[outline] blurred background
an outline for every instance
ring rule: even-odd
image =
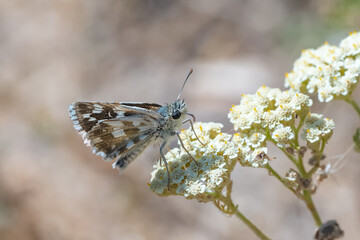
[[[336,45],[352,31],[360,29],[359,2],[351,0],[294,1],[280,0],[267,1],[257,0],[194,1],[188,0],[109,0],[105,1],[89,0],[0,0],[0,217],[0,240],[50,239],[54,240],[73,239],[226,239],[257,239],[251,231],[235,217],[230,217],[220,213],[211,203],[206,204],[177,197],[160,198],[148,189],[152,166],[158,157],[158,146],[151,147],[119,176],[118,171],[112,169],[111,164],[94,155],[74,129],[67,113],[68,104],[75,101],[120,101],[153,102],[162,104],[174,101],[190,68],[195,69],[182,95],[186,99],[189,111],[195,114],[198,120],[224,123],[224,132],[233,132],[226,115],[232,104],[239,104],[242,93],[254,93],[262,84],[283,89],[284,73],[289,71],[303,48],[316,48],[326,41]],[[233,197],[240,210],[273,239],[312,239],[315,229],[312,218],[304,205],[264,170],[237,167],[234,173]],[[360,173],[359,155],[351,151],[345,158],[347,164],[324,182],[313,198],[324,221],[336,218],[345,232],[345,239],[358,239],[360,235]],[[326,151],[328,157],[344,153],[352,144],[352,135],[359,124],[359,120],[352,108],[343,101],[320,105],[316,99],[312,112],[322,113],[335,120],[337,127]],[[272,147],[268,155],[278,158],[271,163],[283,176],[291,165],[283,156]],[[360,101],[358,92],[353,94]]]

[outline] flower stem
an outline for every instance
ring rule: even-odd
[[[303,198],[305,202],[307,207],[311,213],[315,222],[315,223],[319,228],[322,224],[322,222],[320,217],[314,204],[312,199],[310,190],[304,190],[303,193]]]
[[[239,218],[255,233],[260,239],[266,240],[270,240],[270,238],[268,237],[259,229],[247,218],[236,208],[234,214]]]
[[[357,101],[353,100],[351,96],[347,96],[345,99],[345,101],[351,105],[356,111],[359,117],[360,117],[360,106],[355,102]]]
[[[259,239],[266,240],[272,240],[268,237],[257,227],[247,218],[238,210],[238,206],[234,204],[232,200],[230,194],[232,193],[228,192],[227,193],[227,197],[222,194],[217,195],[217,199],[219,199],[213,202],[216,207],[223,212],[227,214],[234,214],[246,224],[255,234],[255,235],[259,237]],[[223,204],[219,203],[220,200]]]
[[[300,173],[302,177],[305,177],[303,178],[307,177],[306,174],[306,170],[304,166],[302,157],[300,156],[298,156],[298,166],[297,166]]]
[[[306,203],[307,208],[308,208],[312,215],[316,225],[319,227],[322,225],[322,222],[317,210],[313,202],[310,190],[304,189],[303,192],[303,196],[302,200]],[[311,178],[311,174],[309,177],[309,175],[306,171],[301,156],[299,156],[298,159],[298,169],[302,178],[304,179],[307,178]]]
[[[320,167],[318,163],[317,165],[316,165],[313,167],[311,169],[306,175],[309,177],[310,176],[311,177],[319,168]]]
[[[287,188],[291,191],[297,196],[298,196],[298,195],[294,189],[286,185],[286,184],[282,177],[268,164],[266,164],[265,167],[270,173],[274,176]]]
[[[298,141],[299,137],[299,132],[302,127],[304,123],[304,119],[306,118],[301,118],[299,123],[297,127],[295,128],[294,126],[295,140],[295,145],[298,146],[299,146],[299,139]]]
[[[297,160],[291,155],[287,153],[285,149],[283,148],[278,147],[276,141],[271,138],[268,138],[269,142],[270,141],[282,151],[293,163],[295,166],[298,166]]]

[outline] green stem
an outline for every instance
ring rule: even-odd
[[[299,122],[298,126],[295,130],[295,140],[296,148],[294,149],[299,149],[299,143],[298,139],[299,137],[299,132],[304,123],[304,118],[301,118],[300,122]],[[306,171],[304,166],[302,156],[301,157],[298,153],[297,167],[301,175],[304,176],[306,175]]]
[[[231,184],[229,185],[227,189],[227,197],[222,194],[217,195],[217,199],[222,202],[223,202],[226,207],[228,208],[222,207],[215,199],[214,204],[218,209],[227,214],[234,214],[246,224],[255,234],[255,235],[259,237],[259,239],[266,240],[272,240],[268,237],[257,227],[247,218],[239,211],[237,206],[235,206],[231,198]]]
[[[319,227],[321,226],[322,222],[317,210],[313,202],[310,190],[304,189],[303,194],[301,199],[305,202],[307,207],[311,213],[316,225]],[[308,174],[304,165],[302,156],[298,155],[298,159],[292,155],[287,153],[285,149],[281,148],[280,149],[293,163],[297,168],[301,176],[301,178],[305,179],[311,177],[311,174],[317,169],[313,168]],[[293,149],[299,149],[299,143],[298,139],[300,130],[304,123],[304,119],[301,119],[297,128],[294,129],[295,136]],[[283,185],[290,189],[285,183],[279,174],[268,165],[266,167],[279,181],[283,183]],[[351,103],[355,107],[360,117],[360,109],[354,101],[348,103]],[[272,136],[268,133],[267,139],[276,144],[278,144],[270,137]],[[295,190],[291,189],[291,190],[297,197],[298,195]],[[323,145],[321,150],[323,150],[324,145]]]
[[[293,129],[295,134],[295,145],[299,146],[299,139],[298,141],[299,136],[299,132],[304,123],[304,118],[301,118],[299,123],[297,127]]]
[[[316,224],[319,228],[322,224],[322,222],[317,210],[313,202],[310,190],[304,189],[303,192],[303,200],[306,204],[307,207],[311,213]],[[298,159],[298,169],[300,174],[303,179],[311,177],[306,171],[303,162],[302,158],[299,154]]]
[[[304,166],[302,157],[299,155],[298,157],[298,161],[296,162],[298,162],[297,166],[300,174],[301,174],[302,177],[306,178],[307,176],[306,171]]]
[[[295,158],[291,155],[286,152],[286,150],[277,146],[277,142],[271,138],[268,138],[269,142],[270,141],[282,151],[294,164],[296,166],[298,166],[296,158]]]
[[[322,224],[322,222],[320,217],[314,204],[312,199],[311,192],[308,190],[304,190],[303,193],[303,198],[305,202],[307,207],[311,213],[315,222],[315,223],[319,228]]]
[[[347,96],[345,99],[345,101],[351,105],[356,111],[359,117],[360,117],[360,108],[358,104],[357,104],[355,100],[353,100],[351,96]]]
[[[270,238],[268,237],[259,229],[247,218],[236,208],[235,211],[235,215],[243,221],[260,239],[266,240],[270,240]]]
[[[320,166],[319,165],[315,165],[315,166],[311,168],[311,169],[307,174],[308,177],[311,177],[313,173],[314,174]]]
[[[291,191],[297,196],[298,196],[298,195],[294,189],[288,186],[287,185],[281,176],[268,164],[266,164],[265,166],[266,170],[267,168],[269,172],[274,176],[287,188]]]
[[[323,152],[327,141],[323,140],[322,139],[321,150],[320,148],[321,155]]]

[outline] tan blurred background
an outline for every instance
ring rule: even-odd
[[[242,93],[254,93],[262,84],[283,89],[284,73],[291,70],[294,60],[300,56],[301,49],[320,46],[325,41],[336,45],[351,31],[360,29],[360,4],[352,0],[341,1],[235,0],[218,1],[114,0],[0,0],[0,216],[0,240],[49,239],[53,240],[74,239],[201,239],[258,239],[238,219],[220,213],[211,203],[205,204],[178,197],[160,198],[147,188],[152,166],[158,155],[158,147],[151,147],[120,176],[108,163],[93,155],[73,128],[67,112],[68,104],[75,101],[140,101],[164,104],[175,100],[182,83],[190,68],[194,68],[194,72],[183,93],[190,111],[201,121],[223,122],[225,132],[231,132],[232,128],[226,116],[231,104],[238,104]],[[234,201],[239,204],[239,209],[274,239],[311,239],[315,230],[313,220],[303,204],[262,169],[237,168],[234,173]],[[351,151],[346,158],[347,164],[322,184],[314,198],[323,220],[337,219],[345,232],[345,239],[360,239],[360,168],[359,155]],[[326,152],[329,157],[344,153],[351,145],[351,136],[360,122],[350,106],[342,102],[336,102],[326,105],[315,102],[312,112],[320,112],[335,120],[337,127]],[[272,148],[269,153],[277,158],[272,164],[282,175],[291,166],[281,154]]]

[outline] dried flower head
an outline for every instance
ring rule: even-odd
[[[299,173],[295,170],[291,168],[290,168],[288,172],[286,174],[284,180],[286,185],[291,188],[295,190],[297,192],[299,192],[301,187],[301,177]]]
[[[314,238],[316,240],[333,240],[341,238],[344,236],[344,232],[340,227],[336,220],[330,220],[322,224],[316,232]]]

